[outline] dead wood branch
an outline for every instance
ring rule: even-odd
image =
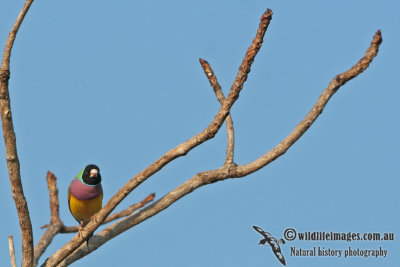
[[[11,264],[12,267],[16,267],[16,262],[15,253],[13,237],[11,234],[8,238],[9,248],[9,252],[10,256]]]
[[[186,154],[195,147],[214,137],[220,128],[225,119],[228,115],[232,106],[238,98],[240,92],[247,77],[254,59],[260,48],[267,28],[272,18],[272,12],[269,8],[261,17],[261,21],[256,36],[247,51],[234,82],[227,97],[224,101],[219,111],[210,125],[197,135],[167,152],[160,158],[142,171],[125,184],[109,201],[92,219],[83,230],[81,235],[76,236],[48,259],[43,266],[56,266],[67,257],[73,253],[87,238],[91,234],[92,234],[111,212],[130,192],[151,176],[173,160]]]
[[[167,194],[157,201],[134,214],[123,219],[115,223],[104,229],[91,239],[91,245],[88,250],[84,245],[72,253],[73,254],[61,262],[59,266],[67,266],[90,253],[108,241],[127,230],[149,218],[164,210],[181,198],[202,186],[224,180],[230,178],[237,178],[246,176],[263,167],[277,158],[290,148],[294,143],[313,123],[326,105],[332,95],[343,85],[348,81],[363,72],[377,55],[382,39],[380,31],[376,31],[370,46],[362,59],[349,70],[336,76],[322,93],[316,103],[311,110],[301,122],[296,127],[291,134],[273,149],[252,163],[244,165],[229,164],[225,164],[218,169],[198,173],[190,179]]]
[[[103,224],[106,224],[116,220],[130,215],[134,212],[143,207],[154,200],[155,196],[155,193],[151,193],[145,198],[140,202],[138,203],[133,204],[127,208],[119,212],[116,212],[111,214],[104,220]],[[75,226],[63,226],[60,231],[60,233],[74,233],[78,232],[79,226],[77,225]]]
[[[221,87],[210,65],[206,60],[202,59],[200,59],[200,63],[211,85],[218,100],[221,104],[222,105],[225,98],[222,91]],[[227,146],[225,164],[232,164],[234,161],[234,132],[233,121],[231,117],[231,114],[229,114],[226,119],[227,139]]]
[[[60,233],[73,233],[78,232],[79,226],[65,226],[61,220],[59,214],[59,203],[57,183],[56,184],[57,178],[52,172],[48,171],[46,179],[47,181],[50,199],[50,223],[43,226],[40,228],[47,228],[45,232],[37,243],[34,248],[34,266],[37,266],[38,262],[40,258],[52,241],[55,236]],[[155,194],[151,193],[145,198],[140,202],[132,205],[126,209],[122,211],[111,214],[103,223],[104,224],[111,222],[120,218],[126,217],[131,214],[135,211],[143,207],[150,202],[154,200]]]
[[[322,93],[311,110],[287,137],[274,148],[253,162],[238,166],[234,161],[234,129],[230,111],[241,91],[251,69],[252,64],[262,44],[265,33],[272,18],[272,11],[268,9],[262,16],[260,24],[255,37],[250,46],[247,50],[227,97],[222,93],[221,87],[210,65],[206,60],[199,60],[221,106],[211,123],[202,131],[185,142],[170,150],[157,160],[128,181],[89,222],[80,234],[76,236],[45,261],[42,266],[66,266],[90,253],[111,239],[167,208],[181,198],[202,186],[227,179],[244,177],[264,167],[287,151],[304,133],[314,122],[322,112],[329,100],[341,86],[364,71],[377,55],[382,39],[380,31],[376,32],[370,46],[361,60],[349,70],[336,76]],[[6,150],[6,157],[13,197],[17,210],[21,229],[22,247],[22,266],[36,266],[41,256],[57,234],[77,232],[79,226],[64,226],[59,215],[59,204],[56,177],[50,172],[46,173],[50,198],[50,222],[45,232],[33,250],[32,228],[27,204],[23,191],[20,174],[20,168],[16,145],[16,141],[11,112],[8,85],[10,74],[10,63],[11,51],[19,28],[33,0],[26,0],[25,4],[20,13],[7,39],[0,70],[0,110]],[[189,151],[214,137],[221,127],[225,120],[227,129],[227,146],[225,163],[218,169],[200,172],[170,192],[154,203],[134,213],[134,212],[154,200],[155,195],[151,194],[139,203],[132,205],[123,211],[110,214],[118,204],[139,185],[172,161],[179,157],[186,155]],[[107,227],[91,238],[90,247],[82,243],[101,225],[118,219],[122,219]],[[9,243],[11,262],[15,267],[15,255],[12,236],[9,236]]]
[[[363,58],[350,69],[343,73],[335,76],[326,89],[322,93],[316,103],[305,117],[295,128],[291,133],[274,148],[256,160],[246,165],[238,166],[235,177],[242,177],[254,172],[265,166],[286,152],[304,133],[314,122],[322,112],[330,98],[335,94],[340,87],[350,80],[363,72],[377,55],[382,39],[380,30],[378,30],[373,37],[373,39]]]
[[[47,228],[45,232],[37,243],[34,248],[34,267],[38,264],[39,259],[52,241],[55,235],[58,234],[63,227],[63,223],[59,216],[59,208],[58,189],[56,183],[56,176],[48,170],[47,175],[47,180],[50,199],[50,223]]]
[[[28,208],[28,205],[24,195],[20,173],[20,165],[17,152],[16,141],[16,136],[14,131],[8,86],[10,75],[10,61],[11,53],[16,36],[26,14],[33,1],[34,0],[27,0],[19,14],[8,36],[5,46],[0,71],[0,109],[5,147],[7,164],[12,194],[16,207],[20,225],[22,245],[22,267],[30,267],[33,263],[33,237],[31,221]]]

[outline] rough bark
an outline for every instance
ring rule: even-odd
[[[248,164],[242,165],[226,162],[219,168],[215,170],[200,172],[175,189],[168,193],[157,201],[134,214],[114,223],[101,231],[91,239],[91,245],[88,249],[83,245],[75,251],[67,258],[61,262],[58,266],[67,266],[92,252],[110,240],[129,229],[151,217],[164,210],[181,198],[202,186],[232,178],[237,178],[244,177],[256,171],[265,166],[286,152],[301,136],[312,124],[320,114],[333,94],[343,85],[348,81],[364,71],[376,56],[380,45],[382,41],[381,32],[377,31],[374,36],[370,46],[367,50],[363,58],[355,65],[347,71],[338,75],[329,83],[328,87],[324,90],[311,110],[305,117],[285,139],[274,148],[261,157]],[[207,76],[207,66],[204,66],[205,62],[201,62]]]
[[[0,69],[0,109],[6,155],[7,166],[10,180],[12,195],[16,207],[20,225],[22,245],[22,266],[30,267],[33,263],[33,237],[32,228],[27,201],[24,195],[20,173],[20,165],[17,152],[16,141],[16,137],[13,124],[8,85],[10,77],[10,63],[11,53],[16,36],[24,18],[34,0],[27,0],[19,14],[16,21],[9,34],[6,42]]]
[[[261,17],[261,21],[255,37],[250,46],[247,50],[234,81],[226,98],[208,61],[200,59],[200,63],[221,106],[211,123],[203,131],[169,151],[126,183],[92,219],[81,232],[45,261],[42,266],[67,266],[92,252],[108,241],[129,229],[162,211],[181,198],[202,186],[232,178],[239,178],[244,177],[264,167],[287,151],[308,129],[322,112],[328,102],[341,86],[364,71],[377,55],[382,39],[379,29],[375,34],[370,46],[361,60],[347,71],[335,76],[328,86],[322,93],[310,111],[291,133],[272,149],[254,161],[243,165],[237,165],[234,161],[234,128],[230,110],[237,99],[250,72],[252,63],[261,47],[265,33],[272,18],[272,11],[268,9]],[[6,151],[6,157],[12,192],[19,218],[21,228],[22,246],[22,266],[36,266],[41,256],[57,234],[77,232],[79,226],[64,226],[59,215],[58,189],[56,183],[56,177],[49,171],[47,175],[47,180],[50,198],[50,223],[42,227],[47,229],[33,250],[33,238],[28,206],[23,192],[11,111],[8,84],[10,76],[10,60],[12,47],[19,28],[33,0],[27,0],[18,17],[9,35],[6,43],[0,70],[0,108]],[[227,129],[227,146],[225,163],[218,169],[200,172],[173,190],[151,205],[145,205],[154,200],[155,195],[151,194],[139,203],[135,204],[120,212],[110,214],[124,198],[138,186],[176,158],[186,155],[189,151],[214,137],[221,127],[225,120]],[[101,225],[119,219],[120,220],[105,228],[90,239],[90,247],[82,243]],[[11,238],[9,237],[11,262],[15,265],[14,251]]]

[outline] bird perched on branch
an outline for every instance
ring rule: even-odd
[[[71,183],[68,190],[68,202],[70,211],[72,215],[79,224],[79,234],[85,225],[90,221],[92,216],[98,212],[102,207],[103,190],[101,184],[101,177],[99,167],[93,164],[90,164],[80,171],[80,172],[74,179]],[[86,239],[87,245],[89,245],[88,241],[93,234]]]

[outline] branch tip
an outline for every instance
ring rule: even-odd
[[[272,18],[273,13],[271,9],[268,8],[263,14],[261,18],[262,22],[264,20],[271,20]]]
[[[373,43],[377,45],[380,45],[381,44],[383,40],[382,38],[382,34],[380,29],[378,29],[375,34],[373,38],[372,44]]]
[[[16,262],[15,253],[13,237],[11,234],[8,238],[9,248],[9,252],[10,256],[11,264],[12,267],[16,267]]]

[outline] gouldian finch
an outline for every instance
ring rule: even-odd
[[[79,228],[79,233],[85,225],[89,222],[92,216],[96,213],[102,208],[102,204],[103,192],[101,184],[101,177],[99,167],[93,164],[90,164],[80,171],[80,172],[74,179],[71,183],[68,190],[68,202],[70,211],[73,217],[77,220],[80,225]],[[91,236],[89,236],[87,240],[87,244],[88,246],[88,241]]]

